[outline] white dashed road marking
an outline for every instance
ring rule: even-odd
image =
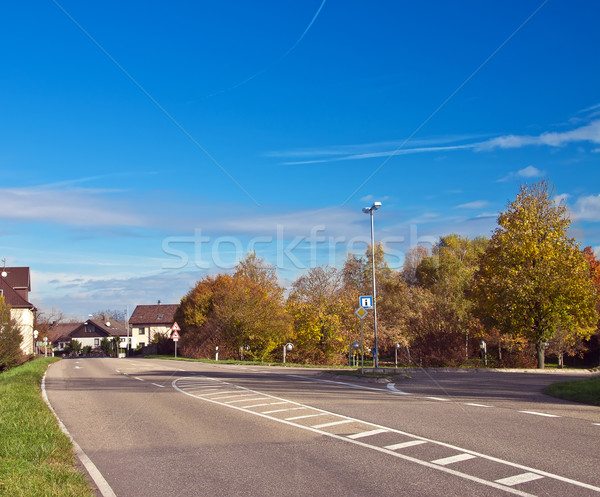
[[[518,411],[518,412],[526,414],[536,415],[539,416],[555,418],[559,418],[561,416],[551,414],[538,412],[532,411]]]
[[[460,454],[439,459],[431,461],[432,463],[444,466],[447,465],[472,459],[473,459],[477,456],[470,454],[463,453],[465,454]]]
[[[504,484],[502,485],[512,486],[536,480],[543,478],[541,475],[529,472],[521,474],[510,477],[500,479],[494,481],[497,483]]]

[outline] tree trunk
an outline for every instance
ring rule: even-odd
[[[538,369],[544,369],[545,363],[545,346],[544,342],[538,342],[536,345],[537,353]]]

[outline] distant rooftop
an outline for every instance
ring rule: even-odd
[[[129,320],[131,325],[160,325],[171,326],[175,319],[175,314],[180,304],[157,304],[155,305],[139,305],[136,307]]]

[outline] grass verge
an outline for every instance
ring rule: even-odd
[[[30,497],[45,496],[53,496],[90,497],[94,494],[84,475],[77,469],[71,443],[68,437],[60,430],[56,419],[42,399],[40,386],[42,378],[49,364],[60,359],[50,358],[40,358],[0,374],[0,496],[26,496]]]
[[[600,406],[600,378],[599,376],[579,381],[560,382],[554,383],[550,385],[543,390],[545,394],[564,399],[577,402],[593,405]]]

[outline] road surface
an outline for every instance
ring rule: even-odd
[[[367,382],[308,369],[242,366],[145,359],[91,359],[64,360],[50,366],[45,383],[50,403],[79,446],[119,497],[234,495],[267,496],[511,496],[600,496],[600,408],[555,400],[540,393],[541,388],[561,375],[526,373],[415,371],[408,378],[389,383]]]

